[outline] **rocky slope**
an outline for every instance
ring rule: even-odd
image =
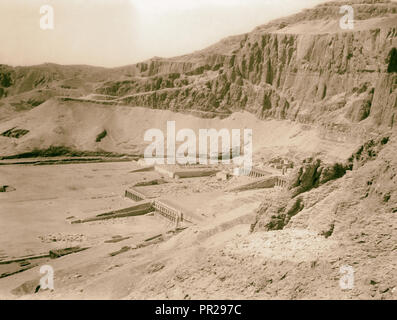
[[[397,3],[368,1],[354,5],[357,30],[345,31],[338,26],[340,3],[328,3],[294,16],[257,28],[251,33],[229,39],[195,54],[167,60],[157,59],[137,65],[134,73],[138,78],[124,81],[108,82],[95,90],[100,93],[118,96],[121,103],[173,110],[195,109],[230,113],[239,110],[246,110],[262,118],[290,119],[305,123],[316,123],[348,134],[352,132],[361,135],[366,128],[381,127],[392,127],[394,122],[396,101],[395,49],[397,45],[396,36]],[[312,26],[302,31],[302,24]]]
[[[135,65],[113,69],[95,68],[84,66],[60,66],[48,64],[42,66],[13,68],[6,66],[0,66],[0,105],[11,116],[15,110],[26,110],[34,107],[53,96],[65,96],[78,97],[93,93],[111,96],[106,98],[117,104],[192,112],[196,110],[205,111],[202,116],[226,115],[236,111],[246,110],[261,118],[289,119],[305,123],[320,125],[337,134],[361,137],[366,133],[394,126],[396,106],[396,35],[397,3],[386,1],[337,1],[320,5],[287,18],[277,20],[258,28],[247,34],[228,38],[208,48],[189,55],[168,59],[156,58]],[[355,30],[342,30],[339,26],[339,7],[344,4],[351,4],[355,11]]]
[[[295,166],[286,191],[272,190],[261,198],[254,196],[247,200],[247,216],[240,220],[213,221],[211,225],[191,227],[169,241],[116,258],[104,258],[101,246],[92,256],[71,257],[55,263],[59,286],[55,292],[41,292],[31,298],[168,298],[172,299],[229,298],[250,298],[395,299],[397,283],[396,244],[397,180],[397,128],[395,124],[397,85],[396,38],[397,3],[387,1],[361,0],[330,2],[259,27],[247,34],[231,37],[201,51],[170,59],[155,58],[135,65],[115,69],[48,65],[18,68],[0,66],[0,101],[1,115],[0,146],[9,153],[26,150],[31,146],[70,145],[80,148],[135,152],[143,131],[153,125],[163,128],[172,111],[190,112],[207,117],[234,115],[225,119],[201,119],[179,114],[175,118],[178,122],[196,129],[206,124],[218,128],[251,126],[263,135],[255,135],[255,156],[290,154],[290,148],[300,148],[302,154],[312,155],[324,148],[326,154],[336,153],[339,162],[327,161],[320,153]],[[355,8],[355,30],[339,29],[339,6],[349,4]],[[339,285],[340,269],[345,264],[355,269],[355,285],[353,290],[342,290]],[[37,276],[36,269],[15,276],[20,287]],[[18,288],[13,278],[2,283],[9,293]],[[354,139],[361,145],[352,153],[344,142]],[[233,206],[233,194],[219,202],[219,206]],[[247,111],[261,119],[273,120],[265,126],[251,115],[237,111]],[[319,127],[328,140],[330,147],[315,132]],[[255,200],[262,203],[258,210],[252,212]],[[104,132],[108,133],[99,143],[94,139]],[[225,218],[234,209],[226,207]],[[133,109],[128,106],[148,107]]]

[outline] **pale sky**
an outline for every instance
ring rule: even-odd
[[[204,48],[227,36],[249,32],[257,26],[274,19],[294,13],[326,1],[322,0],[0,0],[0,64],[19,65],[31,65],[49,62],[64,64],[85,64],[110,67],[126,65],[146,60],[154,56],[169,57],[180,55]],[[54,30],[44,30],[40,29],[40,9],[41,5],[51,5],[54,10]]]

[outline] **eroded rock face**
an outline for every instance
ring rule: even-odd
[[[344,133],[350,133],[356,129],[337,120],[335,115],[341,115],[353,123],[358,123],[369,118],[374,126],[392,127],[394,122],[396,98],[394,63],[397,44],[397,29],[389,23],[378,23],[379,27],[371,24],[370,19],[396,14],[397,4],[383,2],[359,3],[353,4],[356,14],[355,19],[364,23],[364,27],[352,32],[342,32],[337,28],[321,33],[295,31],[294,27],[302,21],[314,21],[339,18],[339,8],[343,3],[325,4],[291,17],[258,28],[248,34],[231,38],[198,53],[172,59],[154,59],[146,63],[138,65],[134,74],[140,77],[129,82],[109,82],[97,89],[99,93],[119,95],[123,103],[161,109],[182,110],[199,110],[211,112],[231,112],[241,110],[252,112],[260,118],[290,119],[305,123],[316,123]]]
[[[267,231],[274,230],[281,230],[288,224],[292,217],[299,213],[304,207],[303,199],[301,198],[289,199],[286,197],[279,199],[278,202],[266,205],[261,207],[260,211],[262,215],[259,222],[252,226],[251,230],[263,230]]]
[[[347,169],[351,169],[351,164],[343,165],[338,163],[330,164],[325,164],[319,159],[309,158],[303,161],[302,165],[293,171],[289,180],[287,191],[272,202],[266,202],[259,208],[256,222],[252,225],[251,230],[280,230],[287,226],[291,219],[305,208],[305,201],[308,202],[307,197],[297,196],[320,186],[331,180],[335,180],[345,175]]]
[[[353,167],[349,164],[343,164],[337,163],[329,164],[325,164],[319,159],[315,159],[309,158],[304,160],[302,165],[293,171],[289,180],[288,188],[290,191],[292,198],[304,192],[308,191],[321,185],[331,180],[337,179],[341,177],[345,174],[347,170]]]
[[[291,175],[288,186],[288,189],[292,191],[292,196],[295,196],[299,194],[309,190],[317,185],[318,185],[319,178],[321,174],[321,170],[319,170],[321,163],[319,159],[315,160],[311,159],[306,159],[300,168],[295,170]]]
[[[354,122],[359,122],[371,116],[377,125],[385,125],[390,126],[394,112],[390,113],[395,103],[395,94],[379,95],[379,91],[388,90],[392,93],[395,75],[386,73],[387,68],[386,57],[391,48],[390,44],[396,43],[396,33],[394,29],[336,34],[314,35],[281,34],[277,33],[253,33],[246,36],[241,42],[241,47],[231,55],[208,56],[201,62],[205,65],[188,72],[182,73],[191,66],[190,62],[175,64],[170,74],[161,73],[160,61],[151,61],[152,69],[160,71],[155,75],[148,75],[154,72],[144,71],[143,79],[119,82],[110,82],[96,90],[102,94],[112,94],[123,97],[121,101],[126,104],[145,106],[159,109],[217,111],[231,112],[244,109],[255,114],[260,118],[292,119],[305,123],[312,123],[324,117],[324,122],[331,121],[325,117],[327,112],[339,110]],[[348,110],[341,110],[346,107],[348,99],[359,97],[358,90],[366,83],[370,84],[363,96]],[[378,58],[379,53],[384,55],[383,59]]]
[[[375,159],[383,148],[389,143],[390,139],[389,134],[379,136],[375,139],[371,139],[358,148],[358,150],[348,159],[350,166],[356,169],[362,166],[366,163],[370,161]]]

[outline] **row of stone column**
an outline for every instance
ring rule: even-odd
[[[131,192],[126,190],[125,193],[125,197],[127,197],[133,200],[138,202],[139,201],[146,199],[141,196],[136,194],[137,193]]]
[[[286,187],[286,181],[282,179],[278,178],[276,180],[275,186],[278,187],[282,187],[282,188]]]
[[[250,177],[259,178],[264,176],[265,175],[254,170],[251,170],[250,174],[249,175]]]
[[[157,211],[164,216],[170,220],[177,223],[177,224],[181,221],[182,221],[182,213],[165,205],[156,201],[155,200],[154,206]]]

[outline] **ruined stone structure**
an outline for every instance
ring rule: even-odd
[[[155,169],[157,172],[170,178],[177,178],[175,179],[184,178],[188,178],[203,177],[213,175],[220,171],[218,170],[220,169],[216,169],[209,167],[191,167],[193,168],[187,167],[188,168],[184,167],[175,166],[169,165],[171,166],[163,165],[157,165],[156,164]]]
[[[152,211],[154,211],[159,214],[163,217],[172,222],[178,227],[180,223],[184,222],[191,222],[192,218],[187,218],[187,215],[182,212],[181,210],[176,208],[171,204],[167,204],[165,200],[157,199],[152,199],[156,196],[151,196],[139,190],[139,191],[135,188],[131,188],[125,191],[125,197],[129,198],[135,201],[140,203],[149,205]]]
[[[203,169],[198,168],[198,169],[183,170],[179,170],[174,172],[174,178],[178,179],[181,178],[194,178],[210,176],[215,174],[219,172],[219,170],[217,169],[210,169],[212,168]]]
[[[71,224],[76,224],[96,221],[103,220],[125,217],[137,216],[144,215],[153,211],[154,211],[153,205],[151,200],[147,200],[139,203],[133,206],[118,210],[102,213],[90,218],[82,219],[71,221]]]
[[[264,177],[269,176],[272,174],[268,172],[258,168],[252,167],[251,169],[243,168],[239,167],[241,168],[234,168],[233,172],[235,172],[232,174],[239,176],[248,176],[254,178],[260,178]]]
[[[252,168],[249,174],[249,177],[258,178],[264,177],[269,175],[269,173],[260,169],[256,168]]]
[[[138,202],[146,199],[147,197],[147,196],[134,188],[132,188],[130,189],[125,191],[125,197],[126,197]]]
[[[156,200],[153,202],[153,206],[157,213],[158,213],[169,220],[175,223],[177,227],[181,222],[186,221],[182,212],[181,211],[174,208],[160,200]]]
[[[281,176],[279,177],[277,177],[275,181],[275,186],[273,187],[277,187],[286,188],[287,184],[287,182],[286,178],[285,178]]]
[[[283,176],[269,176],[271,177],[260,178],[255,180],[255,181],[248,183],[226,190],[226,191],[231,192],[238,192],[257,189],[270,188],[286,188],[287,186],[287,179]]]

